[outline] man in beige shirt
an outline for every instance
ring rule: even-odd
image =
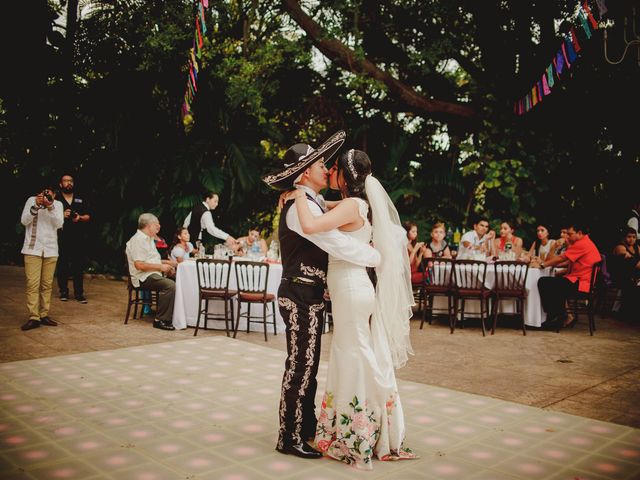
[[[51,326],[57,326],[58,322],[48,317],[54,273],[58,257],[58,245],[57,230],[63,226],[63,207],[61,202],[55,199],[55,193],[49,186],[35,196],[29,197],[26,202],[21,217],[21,222],[25,227],[25,237],[23,247],[21,252],[24,256],[26,280],[27,306],[29,314],[29,320],[20,327],[24,331],[34,329],[42,325]]]
[[[134,286],[152,290],[157,290],[159,294],[158,307],[153,327],[165,330],[175,330],[172,324],[172,320],[175,291],[175,281],[162,275],[174,276],[177,263],[172,260],[162,260],[153,240],[160,230],[160,223],[157,217],[150,213],[143,213],[138,220],[138,230],[126,244],[126,252],[131,280]]]

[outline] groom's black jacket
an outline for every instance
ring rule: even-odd
[[[285,205],[281,212],[279,227],[279,236],[283,271],[282,278],[290,281],[307,282],[315,285],[322,286],[326,285],[326,275],[328,263],[328,254],[313,243],[293,231],[287,226],[286,219],[287,213],[290,208],[295,208],[294,201],[289,201]],[[310,200],[313,201],[311,197],[307,195]]]

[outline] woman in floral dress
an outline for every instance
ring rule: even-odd
[[[400,224],[396,209],[381,185],[371,174],[371,163],[365,152],[350,150],[341,156],[330,170],[330,187],[341,192],[343,200],[339,202],[327,202],[330,210],[323,215],[314,218],[301,191],[295,191],[296,204],[303,231],[313,233],[337,228],[367,245],[373,238],[374,246],[382,254],[382,263],[376,270],[377,283],[375,288],[365,268],[330,257],[327,278],[328,289],[331,297],[334,328],[326,387],[318,420],[316,435],[317,448],[329,456],[365,470],[371,469],[374,454],[379,460],[393,460],[417,458],[408,448],[402,447],[405,435],[404,417],[393,369],[405,364],[411,351],[409,340],[409,322],[413,302],[405,233]]]

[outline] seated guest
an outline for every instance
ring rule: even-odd
[[[500,233],[498,238],[494,239],[493,244],[493,252],[497,257],[501,253],[507,252],[509,250],[515,253],[515,258],[519,258],[522,254],[523,240],[514,234],[515,229],[514,228],[512,222],[505,221],[500,224]]]
[[[554,245],[554,256],[560,256],[567,250],[568,246],[568,236],[566,227],[560,230],[560,238],[556,239]],[[560,276],[565,274],[570,263],[568,260],[567,260],[554,266],[554,275]]]
[[[187,228],[182,227],[178,229],[174,237],[170,255],[170,259],[179,263],[180,263],[197,252],[190,240],[190,235]]]
[[[462,236],[459,247],[457,257],[458,259],[472,258],[476,252],[481,252],[488,256],[491,251],[490,243],[495,237],[495,231],[489,231],[489,223],[487,217],[480,217],[473,226],[473,230],[468,231]]]
[[[425,246],[424,242],[417,242],[418,230],[417,225],[413,222],[408,221],[404,223],[404,227],[407,233],[408,244],[407,245],[408,252],[411,271],[411,280],[413,284],[421,284],[423,279],[423,274],[421,270],[422,259],[429,256],[431,252]]]
[[[622,241],[614,249],[613,253],[616,259],[622,259],[626,265],[625,272],[628,276],[628,277],[636,281],[640,276],[640,248],[637,244],[637,234],[634,228],[628,227]]]
[[[450,258],[452,257],[450,249],[445,237],[446,236],[445,229],[446,231],[445,224],[441,222],[437,222],[432,226],[431,235],[431,239],[428,248],[431,253],[430,257],[439,258]]]
[[[591,273],[593,265],[602,259],[596,246],[589,237],[587,228],[580,222],[572,222],[567,228],[567,239],[568,247],[563,254],[556,256],[549,256],[541,265],[542,269],[546,266],[556,266],[568,261],[569,265],[567,272],[560,276],[552,277],[543,277],[538,280],[538,285],[542,306],[547,315],[547,325],[552,328],[562,326],[571,326],[576,320],[567,318],[565,307],[566,299],[577,297],[579,293],[588,293],[590,286]]]
[[[566,250],[568,246],[567,237],[568,239],[567,229],[563,227],[560,231],[560,237],[554,243],[554,255],[558,256],[559,255],[563,254]]]
[[[640,287],[640,248],[637,244],[637,234],[634,228],[627,227],[625,234],[621,243],[616,246],[613,251],[613,256],[610,262],[610,269],[615,283],[622,291],[622,308],[621,313],[623,317],[631,319],[632,315],[637,316],[640,309],[640,305],[638,287]]]
[[[138,220],[138,230],[126,244],[126,255],[128,260],[131,283],[136,287],[155,290],[159,291],[158,311],[153,327],[165,330],[174,330],[172,323],[175,289],[175,281],[165,277],[175,275],[176,262],[171,260],[162,260],[153,240],[160,230],[160,223],[157,217],[150,213],[143,213]]]
[[[248,232],[248,236],[240,237],[238,240],[241,250],[241,255],[245,255],[251,252],[260,256],[266,256],[268,250],[266,241],[260,237],[260,233],[256,227],[251,227]]]
[[[529,255],[535,260],[544,262],[549,254],[554,254],[556,242],[550,238],[549,232],[546,226],[542,224],[538,224],[536,231],[536,239],[529,249]]]

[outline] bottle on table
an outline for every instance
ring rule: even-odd
[[[457,246],[458,245],[459,245],[461,238],[461,233],[458,227],[455,231],[453,234],[453,238],[452,236],[453,241],[453,245]]]

